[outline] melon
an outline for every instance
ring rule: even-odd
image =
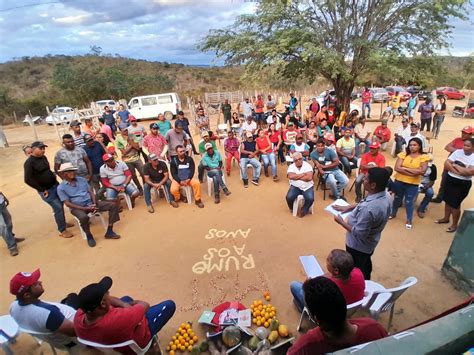
[[[264,327],[258,327],[256,330],[256,336],[260,339],[262,340],[267,338],[269,334],[269,331]]]
[[[233,326],[228,326],[230,327],[225,328],[222,334],[222,339],[225,345],[229,347],[233,347],[240,343],[241,339],[241,333],[239,329],[237,327]]]

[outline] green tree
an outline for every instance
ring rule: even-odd
[[[448,45],[447,40],[451,31],[450,19],[457,18],[466,19],[465,11],[469,1],[463,0],[311,0],[282,0],[278,1],[262,0],[257,7],[254,14],[239,16],[233,25],[223,29],[212,29],[198,47],[204,51],[214,51],[217,57],[225,59],[226,64],[245,64],[248,75],[257,76],[270,66],[274,66],[282,76],[292,79],[303,77],[311,84],[319,74],[332,83],[339,101],[347,109],[350,102],[350,95],[357,79],[373,67],[401,54],[412,55],[430,55],[436,50]]]

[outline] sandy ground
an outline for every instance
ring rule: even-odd
[[[58,238],[50,208],[23,181],[23,154],[19,147],[33,140],[31,127],[6,127],[5,131],[11,147],[0,151],[0,189],[8,196],[16,234],[28,238],[19,246],[20,256],[10,257],[5,247],[0,248],[1,271],[0,312],[5,315],[13,298],[8,291],[9,278],[18,271],[31,271],[40,266],[45,290],[43,300],[58,301],[67,294],[108,275],[115,281],[110,293],[117,296],[128,295],[154,303],[171,298],[177,303],[177,312],[160,334],[161,343],[166,344],[183,321],[197,321],[202,310],[211,308],[225,300],[239,300],[248,305],[255,299],[261,299],[263,290],[272,292],[272,302],[278,310],[278,318],[295,333],[299,315],[293,304],[288,285],[293,280],[304,280],[305,276],[297,256],[314,254],[324,267],[327,253],[334,248],[344,248],[344,232],[323,209],[331,200],[323,201],[321,190],[316,192],[314,215],[301,219],[292,217],[284,200],[288,185],[285,177],[286,167],[279,165],[280,183],[263,176],[259,187],[242,188],[237,167],[233,168],[232,175],[227,181],[232,194],[216,206],[207,194],[207,186],[202,184],[204,209],[182,204],[175,210],[162,199],[155,203],[156,214],[146,213],[144,199],[137,200],[137,207],[132,211],[125,210],[115,230],[123,236],[120,240],[104,240],[100,223],[91,227],[98,243],[94,249],[88,247],[76,227],[71,229],[76,236],[70,240]],[[443,204],[431,204],[424,220],[415,217],[413,230],[404,229],[404,210],[400,211],[398,218],[388,223],[373,258],[374,268],[373,279],[387,287],[395,287],[408,276],[417,276],[418,284],[405,293],[397,303],[392,332],[414,325],[463,301],[467,295],[457,290],[443,277],[440,271],[454,235],[444,232],[445,227],[434,224],[435,219],[442,216]],[[459,135],[461,127],[474,122],[467,119],[452,118],[448,113],[439,139],[433,142],[435,162],[440,169],[446,156],[443,146]],[[30,354],[50,354],[46,345],[40,347],[27,335],[22,335],[12,348],[15,353]],[[39,126],[39,138],[48,143],[47,153],[50,163],[59,146],[53,127]],[[462,208],[474,208],[474,196],[472,191]],[[196,323],[193,328],[202,335],[205,329]],[[388,124],[393,131],[400,125],[400,121]],[[354,192],[345,192],[350,202],[355,198]],[[448,112],[460,102],[449,101]],[[389,316],[383,315],[381,321],[385,326]],[[395,161],[386,154],[392,167]],[[68,211],[67,220],[73,221]]]

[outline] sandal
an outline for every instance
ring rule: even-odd
[[[457,228],[453,227],[450,227],[445,230],[447,231],[445,232],[452,233],[456,232]]]
[[[442,219],[437,219],[439,220],[435,220],[434,223],[439,224],[445,224],[449,223],[449,219],[448,221],[446,221]]]

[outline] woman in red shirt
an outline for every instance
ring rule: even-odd
[[[259,129],[257,132],[256,144],[257,150],[260,154],[264,164],[264,172],[266,177],[269,177],[268,170],[268,166],[271,165],[272,171],[273,181],[278,181],[275,155],[273,145],[268,135],[266,135],[264,129]]]
[[[276,128],[276,123],[271,123],[268,130],[266,133],[270,139],[273,145],[274,151],[277,152],[281,163],[285,163],[285,158],[283,153],[282,134],[281,130],[277,129]]]

